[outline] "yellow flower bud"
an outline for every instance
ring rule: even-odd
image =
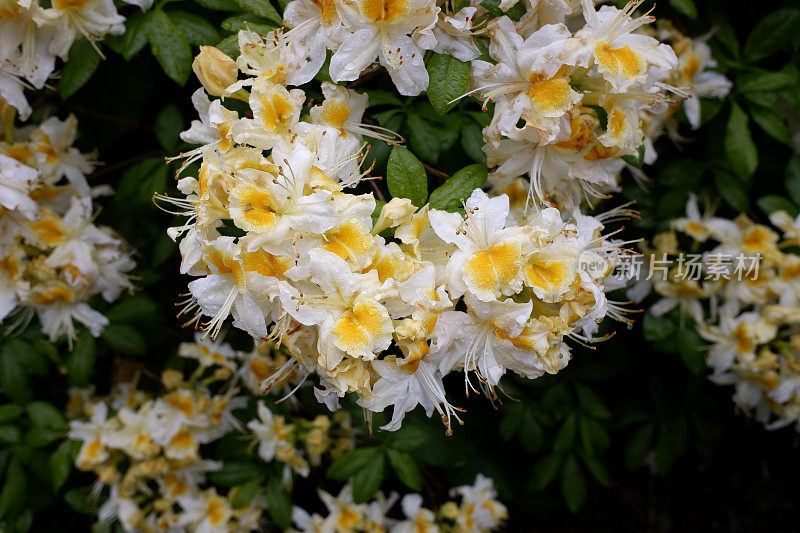
[[[208,93],[213,96],[221,96],[225,89],[237,81],[237,75],[238,69],[234,60],[218,49],[212,46],[200,46],[200,53],[195,57],[192,66],[193,71]]]
[[[177,370],[171,369],[166,369],[162,374],[162,382],[164,386],[167,390],[172,390],[180,386],[183,382],[183,374]]]
[[[460,513],[460,509],[456,503],[451,501],[448,501],[439,508],[440,515],[446,519],[453,520],[457,519]]]

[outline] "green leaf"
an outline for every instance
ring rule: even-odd
[[[217,29],[209,22],[197,15],[183,11],[169,11],[167,15],[173,23],[181,32],[185,39],[192,45],[212,45],[220,40],[221,37]]]
[[[435,124],[426,119],[419,113],[414,112],[408,115],[406,126],[409,147],[423,159],[435,163],[439,160],[440,154],[454,144],[458,137],[458,132]]]
[[[768,195],[758,199],[756,203],[761,210],[768,214],[778,211],[786,211],[791,217],[796,217],[798,213],[798,207],[787,199],[781,196],[773,195]]]
[[[158,319],[158,315],[160,311],[158,305],[150,296],[145,293],[139,293],[134,295],[126,297],[113,306],[106,314],[107,318],[113,323],[128,322],[138,322],[150,319]]]
[[[379,140],[375,140],[370,143],[370,147],[365,160],[365,164],[374,166],[373,172],[377,174],[385,173],[390,153],[393,147],[385,142]],[[399,132],[402,128],[405,122],[405,115],[393,109],[391,114],[382,118],[378,118],[379,114],[374,115],[381,126],[395,132]]]
[[[41,426],[59,431],[66,432],[69,427],[66,420],[59,410],[49,403],[42,401],[35,401],[26,405],[26,410],[31,422],[35,426]]]
[[[440,115],[444,115],[450,109],[457,104],[448,104],[468,92],[470,65],[446,54],[431,53],[426,65],[429,77],[429,84],[427,90],[427,94],[432,106]]]
[[[113,201],[116,208],[121,209],[130,209],[134,207],[151,204],[155,192],[165,191],[167,183],[167,167],[162,159],[152,158],[143,161],[132,166],[124,172],[117,186],[116,194]]]
[[[264,481],[264,477],[258,477],[239,487],[237,487],[234,495],[231,499],[231,507],[234,509],[238,509],[247,505],[251,502],[262,485]]]
[[[519,438],[521,443],[528,452],[532,454],[537,452],[542,449],[546,441],[542,427],[534,417],[531,410],[526,410],[525,414],[521,417],[519,431]]]
[[[726,51],[731,55],[733,59],[737,61],[740,57],[740,45],[738,37],[730,24],[726,22],[721,22],[718,26],[712,41],[714,44],[718,43],[725,49],[719,51],[724,53]]]
[[[659,174],[657,179],[659,184],[677,188],[693,188],[699,184],[705,169],[705,164],[699,161],[688,159],[675,159],[667,162]]]
[[[275,24],[265,18],[255,15],[247,13],[230,17],[224,20],[221,25],[223,29],[233,32],[244,30],[252,31],[261,34],[265,34],[276,29]],[[237,43],[238,45],[238,36]]]
[[[774,53],[789,44],[796,35],[797,28],[800,23],[800,9],[794,8],[788,8],[771,12],[758,22],[750,34],[744,46],[744,57],[750,63],[755,62]]]
[[[794,154],[790,158],[785,171],[785,186],[791,198],[796,204],[800,204],[800,154]]]
[[[769,135],[778,141],[786,144],[790,144],[790,137],[789,132],[782,118],[774,111],[768,108],[756,105],[748,105],[749,114],[756,124]]]
[[[119,44],[120,52],[124,59],[128,61],[138,54],[144,47],[147,44],[146,13],[140,11],[133,14],[125,20],[125,33],[120,37]]]
[[[64,501],[74,510],[82,514],[94,514],[97,509],[97,499],[92,493],[91,488],[87,487],[82,487],[80,488],[75,488],[68,491],[64,494]]]
[[[702,374],[706,370],[704,343],[694,328],[688,327],[678,329],[677,335],[678,347],[682,358],[687,367],[693,374],[698,375]]]
[[[428,441],[428,434],[421,428],[409,425],[403,425],[400,429],[394,432],[390,433],[387,439],[387,445],[401,451],[408,451],[419,448]]]
[[[0,517],[2,517],[13,514],[18,510],[25,500],[27,481],[26,483],[27,476],[18,458],[14,457],[11,460],[5,474],[5,479],[2,491],[0,491]]]
[[[332,479],[343,480],[353,475],[358,471],[366,467],[376,456],[381,454],[380,448],[374,447],[368,447],[366,448],[357,448],[344,453],[331,464],[327,471],[327,477]]]
[[[18,405],[10,403],[5,403],[7,404],[0,405],[0,423],[5,423],[10,422],[18,418],[22,415],[24,411],[22,407]]]
[[[669,0],[670,6],[677,11],[690,19],[695,20],[698,14],[697,9],[693,0]]]
[[[231,486],[242,485],[254,479],[258,479],[263,475],[263,471],[255,464],[247,462],[240,462],[226,461],[220,470],[209,473],[210,480],[216,485],[227,486]]]
[[[582,461],[592,475],[599,484],[605,487],[609,487],[611,484],[611,477],[608,471],[602,463],[602,462],[595,457],[582,453],[580,457]]]
[[[757,149],[751,138],[747,115],[738,105],[734,103],[728,120],[724,142],[725,154],[730,167],[742,179],[747,180],[753,175],[758,165],[758,154]]]
[[[231,12],[239,11],[240,7],[234,0],[195,0],[195,2],[206,9],[224,11],[233,11]]]
[[[146,353],[147,349],[147,344],[141,332],[132,326],[121,324],[111,324],[104,329],[102,333],[102,339],[106,342],[115,350],[130,355],[142,355]]]
[[[575,414],[572,414],[565,420],[555,438],[553,448],[555,452],[562,453],[570,449],[574,444],[577,428],[577,418]]]
[[[19,362],[23,355],[24,351],[33,349],[31,346],[21,340],[11,338],[4,343],[0,352],[0,387],[5,394],[13,400],[17,402],[23,403],[29,399],[31,395],[27,374],[22,367]]]
[[[656,447],[655,464],[657,469],[661,474],[665,474],[669,472],[678,458],[685,452],[687,443],[687,426],[685,418],[680,416],[666,420],[661,424],[658,441]]]
[[[622,156],[623,160],[630,165],[640,169],[643,167],[644,163],[645,149],[644,145],[642,145],[638,148],[638,152],[637,156],[627,155]]]
[[[517,432],[519,430],[523,420],[523,412],[519,403],[515,403],[513,404],[504,404],[503,409],[503,417],[498,428],[498,435],[503,442],[508,442]]]
[[[421,477],[419,471],[416,461],[409,454],[397,451],[393,449],[388,449],[387,453],[390,464],[400,479],[406,486],[415,491],[420,491],[422,487]]]
[[[177,27],[161,9],[156,8],[148,14],[147,27],[148,38],[152,52],[166,74],[170,78],[181,86],[185,85],[191,72],[192,52],[189,43]]]
[[[83,330],[80,340],[76,343],[72,351],[68,356],[66,366],[68,380],[71,386],[80,387],[84,387],[88,385],[89,379],[93,373],[96,356],[96,340],[85,330]]]
[[[429,201],[431,208],[453,212],[463,207],[462,202],[466,201],[476,189],[480,189],[485,185],[488,173],[485,165],[479,164],[474,164],[463,168],[458,171],[443,184],[432,192]]]
[[[365,466],[353,475],[353,498],[356,503],[363,503],[369,500],[378,490],[383,479],[384,473],[384,455],[379,453],[374,456]]]
[[[282,530],[286,530],[291,526],[292,510],[292,503],[289,494],[282,485],[279,477],[273,477],[268,484],[265,495],[268,509],[269,509],[270,516],[277,526]]]
[[[240,51],[238,45],[238,34],[228,36],[214,46],[234,60],[240,55]]]
[[[487,10],[492,17],[499,17],[503,15],[503,11],[499,9],[500,0],[483,0],[480,5]]]
[[[272,5],[266,0],[236,0],[240,7],[248,12],[262,17],[273,23],[277,26],[282,26],[282,17]]]
[[[16,426],[12,425],[5,424],[0,426],[0,442],[8,444],[14,444],[20,442],[22,436],[20,428]]]
[[[40,349],[36,346],[26,344],[27,349],[19,351],[16,356],[18,363],[26,374],[32,375],[43,376],[47,375],[49,371],[48,357],[45,352],[45,349]],[[37,345],[42,343],[37,341]]]
[[[42,427],[33,427],[26,432],[23,439],[26,446],[32,449],[36,449],[45,447],[64,437],[64,431],[57,431],[50,428]]]
[[[59,491],[67,479],[73,468],[74,462],[82,445],[81,441],[72,440],[68,440],[61,443],[54,453],[51,455],[49,460],[51,473],[51,477],[54,491]]]
[[[473,40],[474,43],[479,50],[480,54],[476,59],[488,62],[492,64],[496,64],[497,62],[491,56],[489,52],[488,45],[481,39],[477,37],[474,37]]]
[[[471,121],[461,130],[460,143],[462,148],[467,155],[474,161],[483,165],[486,165],[486,155],[482,149],[484,142],[480,126]]]
[[[644,461],[651,448],[654,427],[653,423],[647,423],[633,434],[625,449],[625,466],[630,469],[640,466]]]
[[[748,210],[749,204],[749,199],[748,194],[744,186],[739,180],[723,171],[714,169],[714,182],[718,192],[723,199],[732,207],[740,212],[744,212]]]
[[[156,137],[159,142],[168,152],[173,153],[177,152],[181,141],[179,135],[184,127],[183,118],[179,109],[175,104],[168,104],[160,111],[156,117],[154,127]]]
[[[515,4],[506,11],[506,15],[515,22],[519,22],[523,15],[528,11],[524,2],[518,2]]]
[[[777,91],[784,88],[791,87],[797,83],[797,76],[784,71],[773,72],[763,71],[760,71],[741,75],[737,77],[735,87],[741,93]]]
[[[67,99],[80,89],[91,77],[99,66],[101,59],[99,52],[94,48],[89,40],[85,39],[79,39],[74,42],[69,51],[68,59],[61,74],[58,86],[58,90],[62,99]]]
[[[540,491],[547,487],[556,477],[564,457],[560,454],[553,453],[540,460],[534,465],[530,481],[530,485],[533,490]]]
[[[585,501],[587,490],[586,480],[576,458],[571,455],[565,460],[562,472],[561,487],[561,491],[569,509],[573,513],[577,513],[581,508]]]
[[[595,455],[606,451],[610,443],[610,438],[607,429],[599,420],[590,417],[582,416],[579,423],[580,434],[583,447],[588,454]]]
[[[387,105],[401,107],[403,104],[402,100],[396,95],[389,91],[378,89],[366,91],[369,99],[368,102],[368,107]]]
[[[611,415],[610,411],[606,408],[600,396],[593,390],[589,387],[580,383],[576,383],[575,388],[577,395],[579,405],[589,414],[597,418],[605,419],[610,417]]]
[[[421,163],[408,149],[401,146],[394,146],[389,156],[387,164],[387,185],[392,197],[409,198],[415,206],[420,207],[425,205],[428,196],[427,187],[427,175]]]

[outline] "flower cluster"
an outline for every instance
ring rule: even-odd
[[[661,134],[664,120],[679,108],[681,99],[688,99],[686,110],[694,127],[699,120],[699,96],[724,96],[730,85],[722,75],[703,71],[714,64],[703,41],[691,41],[673,32],[662,31],[658,37],[675,39],[675,49],[646,33],[645,26],[655,19],[650,15],[633,16],[642,1],[634,0],[622,9],[606,5],[597,10],[591,0],[582,0],[579,7],[577,2],[541,2],[516,24],[508,17],[495,18],[485,27],[489,37],[488,58],[471,61],[472,92],[494,105],[493,119],[483,132],[489,167],[496,167],[490,175],[490,183],[500,191],[526,174],[530,199],[569,209],[593,198],[602,198],[618,188],[620,170],[628,166],[635,175],[643,176],[638,167],[656,160],[653,140]],[[585,24],[573,33],[565,23],[581,14]]]
[[[0,103],[0,115],[4,110],[6,103],[15,109],[22,119],[27,119],[32,110],[24,94],[24,88],[42,89],[54,70],[57,57],[66,61],[71,46],[76,39],[84,37],[92,43],[103,38],[106,34],[119,35],[125,32],[124,22],[125,18],[119,14],[112,0],[55,0],[47,3],[50,7],[44,7],[36,0],[6,0],[0,8]],[[152,6],[153,0],[126,0],[127,3],[139,6],[143,10]]]
[[[295,533],[326,531],[334,533],[386,531],[390,533],[429,532],[456,533],[486,533],[498,529],[507,516],[506,507],[497,500],[492,480],[478,473],[475,483],[451,489],[451,497],[460,497],[460,504],[453,501],[444,502],[436,511],[422,507],[423,499],[419,494],[408,494],[402,497],[400,504],[404,518],[397,519],[386,516],[398,499],[398,494],[393,494],[387,498],[379,493],[370,503],[354,504],[352,496],[352,487],[348,484],[336,497],[321,490],[319,494],[327,510],[327,517],[316,514],[311,515],[300,507],[294,507],[293,518],[296,528]]]
[[[319,416],[312,420],[296,419],[290,422],[270,411],[261,400],[257,405],[258,417],[243,427],[233,414],[234,410],[246,407],[249,399],[231,387],[240,371],[233,358],[236,353],[227,344],[206,342],[201,344],[182,344],[179,353],[184,357],[198,360],[197,367],[188,379],[177,370],[166,370],[161,377],[162,393],[152,394],[138,388],[135,382],[117,384],[108,398],[91,397],[91,391],[75,390],[67,412],[73,416],[69,436],[83,443],[74,463],[79,469],[94,472],[98,478],[97,488],[109,487],[108,498],[99,511],[100,520],[117,518],[126,531],[256,531],[266,504],[264,498],[257,495],[245,505],[234,505],[233,500],[241,489],[234,488],[222,496],[206,478],[208,473],[220,470],[222,462],[204,457],[204,448],[230,434],[250,442],[249,451],[257,447],[257,456],[267,463],[277,462],[283,466],[283,485],[291,488],[292,470],[303,476],[309,475],[309,465],[319,465],[323,457],[335,458],[353,446],[353,433],[347,413],[342,411],[333,417]],[[214,394],[209,388],[216,382],[225,392]]]
[[[227,318],[257,339],[269,339],[284,346],[292,358],[265,383],[266,388],[295,371],[304,376],[316,371],[322,381],[316,396],[333,409],[343,395],[354,391],[368,414],[394,406],[393,419],[384,428],[398,429],[405,413],[422,404],[429,415],[438,410],[449,430],[456,409],[446,400],[442,377],[453,371],[464,371],[467,389],[482,389],[491,399],[502,375],[509,371],[531,378],[561,370],[570,358],[565,336],[589,339],[609,310],[603,281],[620,246],[601,235],[604,221],[621,213],[595,217],[543,207],[524,216],[512,211],[508,195],[490,196],[476,188],[463,205],[463,214],[412,204],[408,198],[394,198],[378,208],[372,193],[358,194],[354,188],[362,181],[362,136],[379,135],[361,121],[369,97],[327,82],[321,86],[325,98],[300,121],[305,91],[285,86],[293,76],[284,41],[265,41],[250,31],[239,32],[240,55],[235,62],[217,50],[205,47],[194,66],[207,91],[248,101],[251,113],[241,117],[220,99],[211,101],[203,88],[194,93],[194,102],[201,116],[181,138],[203,145],[183,156],[202,160],[197,175],[183,178],[177,184],[185,198],[158,197],[189,218],[185,225],[168,230],[173,237],[183,234],[181,271],[199,278],[189,283],[190,296],[182,313],[215,337]],[[582,264],[601,265],[594,270],[581,269]],[[237,70],[248,76],[237,81]],[[468,374],[477,374],[477,387]]]
[[[97,337],[108,323],[108,319],[90,307],[87,301],[98,294],[111,303],[122,291],[133,289],[127,273],[135,266],[129,247],[112,228],[93,225],[93,197],[111,192],[108,187],[89,187],[85,176],[94,169],[94,157],[80,152],[72,146],[77,134],[77,119],[72,115],[64,121],[52,116],[38,126],[7,130],[7,135],[0,145],[0,322],[18,310],[11,329],[23,327],[37,314],[44,332],[53,342],[65,333],[70,343],[75,337],[74,320],[84,325]]]
[[[717,383],[735,385],[734,402],[772,429],[800,422],[800,331],[800,256],[785,250],[800,245],[800,218],[793,219],[783,211],[774,212],[769,219],[783,232],[783,236],[770,227],[756,223],[743,214],[732,220],[715,217],[712,210],[701,213],[693,195],[687,206],[686,217],[672,221],[672,230],[658,235],[654,240],[655,249],[650,257],[651,262],[674,257],[683,249],[702,250],[704,259],[698,267],[712,276],[687,276],[680,271],[692,267],[673,261],[667,263],[669,269],[663,278],[652,281],[654,290],[662,298],[649,309],[654,316],[660,316],[674,308],[679,308],[682,315],[693,319],[698,333],[711,344],[705,361],[712,370],[711,379]],[[730,276],[740,258],[754,258],[754,268],[745,269],[744,276]]]
[[[668,81],[671,86],[678,89],[684,96],[682,108],[691,127],[695,130],[700,127],[701,115],[700,98],[713,98],[722,99],[728,94],[733,83],[721,73],[710,70],[718,65],[711,55],[711,49],[706,42],[710,36],[692,39],[682,34],[668,21],[658,21],[656,33],[659,39],[667,42],[671,45],[677,56],[677,67],[672,72]],[[680,140],[676,125],[670,118],[681,106],[673,101],[664,119],[671,138]]]

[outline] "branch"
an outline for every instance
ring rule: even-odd
[[[429,165],[423,162],[422,163],[424,169],[428,172],[444,180],[450,179],[448,178],[452,177],[448,174]]]
[[[164,151],[160,149],[152,150],[124,160],[115,163],[105,167],[91,174],[87,178],[89,181],[111,173],[136,163],[145,159],[164,155]]]
[[[361,85],[375,76],[385,68],[379,64],[371,67],[362,72],[358,79],[348,84],[347,87],[349,89],[353,89]]]
[[[382,191],[381,191],[376,182],[376,180],[381,178],[376,178],[374,179],[370,179],[368,180],[374,192],[377,199],[385,203],[386,203],[386,198]]]

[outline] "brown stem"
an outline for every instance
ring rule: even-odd
[[[138,155],[115,163],[105,167],[89,175],[87,179],[92,180],[114,172],[148,158],[160,156],[164,156],[164,150],[159,149],[146,152]]]
[[[385,203],[387,201],[385,196],[378,186],[376,182],[376,180],[380,178],[376,178],[374,179],[370,179],[368,180],[374,192],[377,199]]]
[[[429,165],[423,162],[422,164],[426,171],[444,180],[450,179],[448,178],[452,177],[448,174]]]
[[[152,131],[153,127],[145,124],[112,115],[110,115],[93,110],[80,105],[67,102],[64,102],[64,106],[68,109],[82,115],[106,122],[118,124],[127,127],[147,131]]]
[[[347,87],[349,89],[353,89],[361,85],[375,76],[385,68],[381,65],[376,65],[369,68],[362,72],[358,79],[348,84]]]

